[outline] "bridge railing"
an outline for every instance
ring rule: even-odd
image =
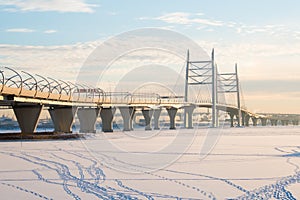
[[[0,94],[16,96],[34,98],[51,100],[84,102],[97,103],[102,103],[104,100],[104,91],[99,88],[95,88],[84,85],[67,82],[61,80],[57,80],[50,77],[45,77],[37,74],[33,75],[27,72],[23,71],[19,72],[15,70],[8,67],[4,67],[0,69]]]
[[[33,97],[35,98],[37,94],[38,88],[38,83],[36,78],[32,75],[24,71],[22,71],[22,90],[20,94],[22,96],[28,96]]]
[[[132,94],[131,95],[131,103],[134,104],[152,104],[157,105],[161,103],[160,101],[160,97],[159,94],[153,93],[134,93]]]
[[[174,95],[170,96],[160,96],[159,104],[175,104],[184,103],[184,97],[182,96],[177,96]]]
[[[107,92],[109,93],[105,93],[105,97],[103,103],[104,104],[124,104],[128,105],[133,104],[149,105],[149,104],[153,105],[168,104],[172,104],[183,103],[183,97],[175,96],[160,96],[159,94],[153,93],[138,93],[118,92]]]
[[[16,71],[10,68],[6,67],[3,69],[1,69],[2,80],[1,82],[2,84],[1,89],[1,93],[5,93],[9,95],[18,94],[18,95],[21,93],[22,89],[22,78],[20,74]]]
[[[106,97],[104,92],[103,90],[99,88],[95,88],[88,86],[80,84],[72,84],[71,95],[71,101],[76,102],[82,102],[95,103],[100,104],[104,102]]]
[[[130,93],[126,92],[105,92],[104,95],[104,99],[102,103],[105,104],[130,104],[131,101],[131,97]]]

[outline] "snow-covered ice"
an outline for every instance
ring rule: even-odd
[[[300,174],[299,170],[300,162],[300,127],[291,127],[261,127],[185,130],[141,131],[88,134],[86,138],[81,140],[17,141],[0,141],[0,187],[1,199],[296,199],[300,198]],[[219,130],[221,134],[211,152],[204,156],[200,154],[203,143],[205,143],[207,135]]]

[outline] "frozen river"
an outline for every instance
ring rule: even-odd
[[[180,130],[116,132],[112,133],[88,134],[86,139],[50,141],[10,141],[0,142],[0,187],[1,199],[300,199],[300,127],[291,127],[268,127]]]

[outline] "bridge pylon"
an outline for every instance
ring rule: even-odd
[[[242,113],[241,104],[240,86],[238,74],[238,67],[236,63],[235,65],[235,71],[231,73],[222,73],[218,74],[221,84],[219,84],[218,89],[218,93],[236,93],[237,110],[235,111],[229,111],[229,113],[231,120],[231,126],[233,126],[233,120],[234,116],[236,116],[237,124],[237,126],[240,126],[245,124],[245,112],[243,117]]]
[[[211,127],[216,127],[218,126],[218,122],[217,99],[218,99],[217,95],[217,87],[218,89],[217,80],[217,67],[215,64],[214,48],[211,53],[211,60],[197,61],[191,61],[190,58],[189,49],[187,52],[186,66],[185,87],[185,94],[184,99],[185,103],[188,103],[189,101],[188,97],[189,93],[189,86],[192,85],[211,85],[211,94],[212,112],[212,120]],[[184,127],[187,128],[191,128],[191,122],[187,121],[192,118],[188,116],[192,114],[187,109],[191,110],[187,106],[184,110]]]

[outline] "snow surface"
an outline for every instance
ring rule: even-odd
[[[10,141],[0,142],[0,199],[300,199],[300,127],[266,127],[207,129],[181,130],[141,131],[87,134],[86,139],[79,140],[37,141]],[[211,151],[202,151],[204,145],[214,147]],[[211,141],[206,139],[212,137]]]

